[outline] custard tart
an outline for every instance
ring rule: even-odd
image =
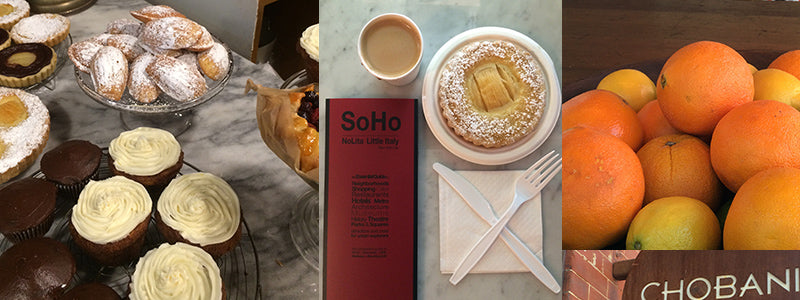
[[[438,98],[443,117],[455,133],[473,144],[489,148],[501,147],[518,142],[534,130],[541,117],[545,101],[545,88],[541,67],[529,52],[513,43],[499,40],[473,42],[458,50],[445,65],[439,79]]]
[[[0,28],[5,30],[9,30],[18,22],[23,18],[30,16],[30,7],[28,2],[24,0],[0,0]]]
[[[13,45],[0,51],[0,85],[11,87],[26,87],[41,82],[54,72],[57,59],[57,56],[53,49],[41,43],[26,43]]]
[[[49,13],[43,13],[21,19],[18,23],[13,26],[10,32],[11,37],[14,42],[19,44],[24,43],[43,43],[48,46],[52,47],[60,43],[68,36],[70,29],[70,20],[62,15]]]

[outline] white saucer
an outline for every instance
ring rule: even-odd
[[[429,128],[437,139],[448,151],[465,160],[482,165],[498,165],[510,163],[525,157],[537,149],[550,135],[558,120],[561,107],[561,92],[555,67],[550,57],[540,45],[527,36],[511,29],[496,27],[482,27],[469,30],[455,36],[446,43],[436,52],[428,66],[423,82],[422,99],[423,112]],[[535,57],[542,68],[546,88],[545,101],[545,106],[542,117],[533,132],[514,144],[496,148],[488,148],[475,145],[463,139],[450,128],[442,116],[437,96],[440,72],[442,68],[453,54],[464,46],[473,42],[483,40],[503,40],[511,42],[526,49]]]

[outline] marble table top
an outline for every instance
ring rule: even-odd
[[[255,64],[234,53],[234,72],[226,88],[211,101],[198,107],[194,113],[191,127],[177,138],[185,153],[185,160],[204,171],[216,174],[229,182],[239,196],[244,217],[247,221],[258,252],[262,298],[316,299],[318,294],[317,288],[318,272],[307,264],[293,246],[288,227],[291,210],[299,196],[311,188],[265,146],[259,134],[255,116],[256,98],[254,94],[244,95],[244,86],[248,78],[267,87],[278,87],[284,82],[268,64]],[[118,112],[89,98],[76,83],[71,62],[67,62],[56,76],[54,90],[43,88],[35,92],[49,109],[51,116],[51,133],[45,152],[69,139],[85,139],[104,147],[124,129]],[[103,32],[107,23],[118,18],[131,18],[128,12],[150,4],[140,0],[100,0],[88,10],[69,16],[73,41],[81,41],[94,34]],[[38,159],[34,166],[20,176],[30,175],[39,165]]]
[[[408,0],[386,1],[362,0],[320,0],[321,43],[323,50],[320,55],[322,63],[320,68],[321,98],[357,97],[395,97],[420,99],[424,72],[434,53],[450,38],[468,29],[484,26],[499,26],[513,29],[529,36],[538,43],[549,53],[559,74],[561,70],[561,1],[531,0],[498,1],[486,0]],[[436,139],[428,128],[420,106],[419,110],[418,207],[418,260],[417,289],[419,299],[561,299],[560,295],[552,293],[530,273],[469,275],[455,287],[448,282],[449,275],[439,273],[439,228],[437,175],[430,166],[438,161],[457,170],[525,169],[541,156],[551,150],[561,151],[561,126],[560,121],[546,142],[532,154],[516,162],[501,166],[481,166],[458,158],[446,150]],[[360,29],[371,17],[388,12],[402,13],[414,20],[422,31],[424,43],[420,75],[409,85],[397,87],[375,79],[359,63],[356,43]],[[563,267],[561,244],[561,177],[557,176],[542,193],[544,242],[543,261],[552,274],[561,282]]]

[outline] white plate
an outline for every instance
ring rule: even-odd
[[[469,30],[455,36],[442,46],[433,57],[428,67],[423,81],[422,100],[423,111],[429,128],[440,143],[449,151],[460,158],[474,163],[486,165],[498,165],[510,163],[519,160],[536,150],[550,135],[558,120],[561,106],[561,92],[555,67],[550,57],[540,45],[525,35],[510,29],[498,27],[482,27]],[[473,42],[485,40],[502,40],[512,42],[524,48],[534,55],[542,69],[546,89],[545,100],[545,106],[542,117],[533,132],[514,144],[496,148],[488,148],[475,145],[465,140],[455,133],[446,123],[442,115],[437,96],[440,75],[442,68],[453,54],[464,46]]]

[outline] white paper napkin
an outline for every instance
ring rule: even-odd
[[[445,273],[452,273],[471,248],[491,226],[477,215],[459,195],[455,192],[451,186],[440,177],[439,183],[440,263],[440,272]],[[491,203],[496,215],[501,216],[512,202],[514,195],[514,188],[516,179],[523,171],[456,171],[472,183],[484,196]],[[541,202],[540,198],[535,198],[523,204],[507,225],[538,257],[542,258],[542,241]],[[500,273],[529,272],[500,237],[499,237],[470,273]]]

